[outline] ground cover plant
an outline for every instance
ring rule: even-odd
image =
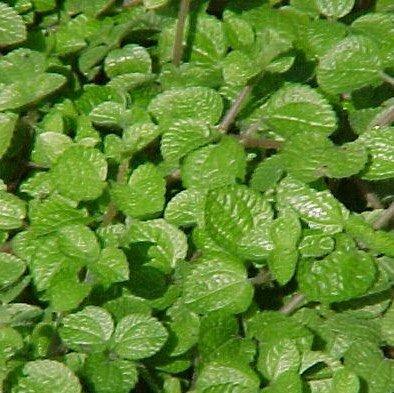
[[[394,392],[394,307],[392,303],[394,268],[393,200],[394,190],[394,4],[392,0],[192,0],[129,0],[12,0],[0,2],[0,312],[0,393],[126,393],[130,392],[201,393],[388,393]]]

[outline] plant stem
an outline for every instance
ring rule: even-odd
[[[258,273],[255,277],[249,278],[249,282],[253,285],[257,286],[269,283],[272,279],[271,273],[269,271],[266,267],[263,267]]]
[[[173,63],[176,67],[180,66],[182,60],[184,48],[183,43],[186,20],[189,11],[190,5],[190,0],[180,0],[180,6],[178,14],[178,19],[177,23],[174,43],[173,50]]]
[[[394,105],[392,105],[380,113],[377,117],[370,125],[371,129],[373,127],[383,127],[387,125],[390,125],[394,120]]]
[[[142,3],[142,0],[132,0],[128,1],[125,1],[123,4],[123,8],[128,8],[136,6]]]
[[[381,215],[373,224],[373,228],[376,230],[381,229],[387,226],[394,217],[394,202],[392,202],[390,206],[385,210],[383,211]]]
[[[301,306],[305,299],[304,295],[300,294],[301,293],[297,293],[292,296],[288,303],[281,307],[279,311],[284,314],[288,315],[292,313],[298,309]]]
[[[367,203],[367,205],[375,210],[378,209],[383,209],[384,207],[383,205],[376,194],[372,191],[367,183],[362,180],[358,178],[355,178],[355,183],[357,187]]]
[[[248,84],[241,91],[237,97],[234,101],[226,114],[222,120],[218,127],[219,131],[225,134],[236,118],[239,113],[242,106],[252,90],[253,86],[254,85]]]
[[[5,242],[1,245],[0,246],[0,252],[5,253],[12,254],[13,252],[11,244],[11,242],[10,240]]]
[[[385,82],[389,84],[393,87],[394,87],[394,78],[384,72],[381,72],[380,75],[381,79]]]
[[[127,174],[129,167],[129,165],[130,157],[126,157],[128,158],[123,159],[119,166],[116,180],[118,184],[123,184],[126,182]],[[106,226],[110,224],[116,216],[117,212],[116,206],[115,206],[113,202],[110,202],[104,215],[102,221],[102,226]]]
[[[277,150],[281,148],[283,144],[283,142],[270,139],[253,138],[253,137],[246,134],[243,134],[238,136],[239,141],[247,148],[256,148],[269,149],[273,149]]]

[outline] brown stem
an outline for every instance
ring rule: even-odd
[[[166,179],[167,185],[171,185],[174,183],[178,182],[181,178],[181,173],[179,169],[174,169],[167,177],[166,175]]]
[[[118,170],[117,177],[116,179],[117,183],[123,184],[126,182],[127,174],[129,167],[129,163],[130,157],[128,157],[123,160],[120,164]],[[110,224],[116,216],[117,215],[117,211],[116,207],[113,202],[110,202],[104,215],[102,221],[102,226],[106,226]]]
[[[389,84],[393,87],[394,87],[394,78],[384,72],[381,72],[380,75],[381,79],[385,82]]]
[[[235,120],[241,109],[245,101],[251,92],[253,88],[252,84],[247,84],[241,91],[237,97],[234,101],[218,127],[219,131],[225,134],[229,128]]]
[[[142,0],[133,0],[129,1],[125,1],[123,4],[123,8],[128,8],[136,6],[142,4]]]
[[[272,276],[268,269],[265,267],[261,269],[255,277],[249,278],[249,282],[253,285],[257,286],[261,285],[266,284],[272,281]]]
[[[393,220],[394,216],[394,201],[387,209],[383,211],[379,218],[373,223],[373,228],[376,230],[384,228]]]
[[[297,293],[292,296],[288,303],[281,307],[279,311],[284,314],[288,315],[292,313],[298,309],[303,303],[305,299],[304,295],[300,294],[301,293]]]
[[[12,254],[13,252],[11,244],[11,241],[7,241],[1,245],[0,246],[0,252],[5,253]]]
[[[180,6],[178,14],[178,19],[177,23],[174,43],[173,50],[173,64],[177,67],[179,67],[182,61],[184,48],[183,43],[186,20],[189,11],[190,5],[190,0],[180,0]]]
[[[371,129],[373,127],[383,127],[387,125],[390,125],[393,121],[394,123],[394,105],[391,106],[387,108],[378,115],[370,125]]]
[[[252,148],[273,149],[277,150],[279,149],[283,146],[283,142],[275,140],[258,138],[253,138],[253,137],[246,134],[243,134],[238,136],[239,141],[247,148]]]

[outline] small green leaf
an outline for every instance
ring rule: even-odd
[[[2,48],[11,45],[17,44],[26,40],[27,35],[26,28],[23,21],[22,17],[11,7],[5,3],[1,2],[0,5],[0,47]]]
[[[356,374],[344,368],[336,371],[333,376],[332,384],[331,388],[330,393],[358,393],[360,388],[360,383],[359,379]]]
[[[83,373],[86,377],[89,384],[93,388],[96,393],[129,393],[134,387],[137,382],[138,376],[136,365],[130,361],[120,359],[110,360],[103,353],[89,355],[84,366]]]
[[[51,170],[53,181],[58,191],[64,196],[76,201],[97,199],[100,196],[105,186],[105,181],[107,174],[107,163],[102,153],[93,148],[75,145],[69,148],[59,157],[56,163]]]
[[[155,124],[151,122],[139,122],[126,128],[123,133],[122,139],[126,149],[130,150],[132,152],[136,152],[143,149],[156,139],[161,133],[160,128]]]
[[[253,287],[247,280],[246,271],[241,262],[223,254],[215,256],[217,257],[212,256],[206,259],[199,260],[194,268],[184,281],[183,300],[188,307],[195,312],[203,314],[217,310],[221,310],[236,314],[243,312],[248,308],[251,302],[253,294]]]
[[[230,186],[211,190],[207,196],[205,210],[205,220],[206,228],[210,236],[220,245],[242,258],[257,260],[264,258],[273,247],[269,234],[269,230],[273,214],[269,203],[261,197],[259,193],[244,186]]]
[[[344,208],[328,191],[324,191],[318,192],[304,184],[295,180],[288,176],[280,182],[278,189],[278,200],[282,206],[289,206],[293,208],[303,221],[307,222],[311,229],[320,229],[326,234],[331,234],[341,232],[345,221],[348,216],[348,212]]]
[[[12,194],[5,191],[0,191],[0,230],[10,230],[19,228],[23,225],[23,221],[25,217],[26,213],[26,209],[25,202],[20,199],[16,196]]]
[[[326,255],[330,253],[334,250],[335,243],[333,238],[325,234],[321,231],[308,230],[304,230],[303,236],[300,243],[298,248],[302,256],[306,258],[313,257],[321,257]]]
[[[251,188],[263,192],[274,188],[278,182],[281,178],[284,171],[283,164],[281,161],[281,155],[273,155],[260,162],[253,172],[252,177],[250,183]]]
[[[225,10],[223,15],[224,27],[227,39],[230,45],[234,50],[246,48],[250,46],[254,43],[255,35],[252,27],[247,21],[243,19],[238,15],[230,10]]]
[[[268,265],[270,270],[279,284],[284,285],[290,281],[293,276],[295,272],[299,256],[297,250],[281,248],[277,248],[270,252],[268,259]]]
[[[2,360],[11,358],[16,353],[23,348],[23,339],[21,335],[16,330],[11,327],[6,326],[2,326],[0,329],[0,349],[1,353],[0,358]]]
[[[379,73],[381,70],[381,64],[378,50],[370,40],[361,36],[349,36],[343,40],[329,50],[320,60],[317,70],[317,79],[321,88],[328,93],[335,94],[350,92],[363,87],[371,85],[376,85],[380,79]]]
[[[335,251],[324,259],[315,261],[303,260],[300,264],[298,272],[298,280],[301,292],[310,300],[319,301],[325,303],[329,303],[343,301],[358,297],[366,293],[375,281],[376,269],[374,262],[371,256],[361,251],[349,252],[339,251]]]
[[[191,87],[182,89],[173,89],[163,92],[153,99],[149,105],[149,111],[156,119],[159,123],[164,124],[172,123],[175,119],[179,120],[191,118],[198,120],[204,121],[210,124],[216,124],[219,120],[222,114],[223,108],[223,103],[219,94],[214,90],[204,87]]]
[[[107,101],[101,103],[92,109],[89,115],[89,117],[93,124],[102,127],[116,129],[121,129],[122,117],[124,115],[125,111],[124,105],[120,103],[111,101]]]
[[[301,393],[303,392],[303,382],[301,378],[298,373],[290,370],[279,375],[279,377],[267,388],[262,390],[262,393],[280,393],[284,392]]]
[[[321,14],[325,15],[327,17],[336,18],[340,18],[344,16],[350,12],[355,4],[355,0],[315,0],[317,7]]]
[[[388,345],[392,346],[394,342],[394,305],[392,304],[388,310],[387,310],[382,319],[382,327],[381,325],[383,339]]]
[[[168,338],[168,332],[160,322],[155,318],[140,314],[132,314],[122,319],[117,326],[113,338],[112,349],[121,357],[125,359],[134,360],[146,358],[151,356],[160,350]]]
[[[58,393],[80,393],[82,390],[80,383],[78,379],[71,370],[61,363],[50,360],[38,360],[26,363],[23,369],[23,376],[19,381],[14,392],[19,393],[23,393],[27,392],[32,393],[52,393],[55,391]]]
[[[0,158],[6,153],[11,143],[15,128],[17,123],[18,117],[16,114],[10,113],[0,113]]]
[[[165,181],[158,169],[153,164],[149,163],[138,167],[132,174],[127,185],[114,183],[111,188],[111,197],[118,208],[125,214],[134,218],[148,218],[156,215],[161,212],[164,207],[165,199]]]
[[[112,319],[109,313],[100,307],[90,306],[86,306],[83,310],[73,314],[67,315],[62,321],[62,326],[60,330],[60,336],[65,345],[71,349],[84,352],[102,352],[106,347],[107,343],[111,337],[114,327]]]
[[[0,254],[0,289],[4,289],[4,288],[9,286],[16,282],[23,274],[26,268],[25,264],[22,260],[18,258],[13,255],[2,252]]]

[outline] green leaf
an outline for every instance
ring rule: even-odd
[[[0,101],[0,111],[20,109],[28,105],[37,103],[47,96],[59,89],[66,83],[66,78],[62,75],[51,73],[47,73],[38,75],[32,79],[18,80],[10,84],[6,85],[1,84]]]
[[[198,261],[193,269],[184,281],[183,296],[184,303],[194,312],[203,314],[217,310],[221,310],[235,314],[243,312],[248,308],[251,302],[253,294],[253,287],[247,280],[246,270],[239,261],[223,254],[215,256],[211,256]],[[236,298],[232,295],[237,292]]]
[[[155,318],[146,315],[138,314],[132,314],[122,319],[117,326],[113,338],[112,349],[122,358],[132,360],[143,359],[151,356],[160,350],[168,338],[168,332],[160,322]]]
[[[168,223],[162,219],[157,219],[144,222],[136,221],[132,223],[125,237],[125,241],[131,243],[151,243],[152,245],[149,250],[149,255],[151,259],[150,265],[166,270],[175,268],[178,263],[186,257],[187,249],[187,242],[186,235],[176,227]]]
[[[15,128],[17,123],[18,117],[16,114],[10,113],[0,113],[0,158],[6,153],[8,148],[10,147]]]
[[[86,226],[79,224],[75,224],[61,227],[58,232],[58,244],[60,251],[69,257],[74,259],[79,262],[94,262],[99,258],[100,248],[96,237],[93,231]]]
[[[23,376],[19,381],[15,391],[17,393],[23,393],[27,392],[32,393],[52,393],[55,391],[59,393],[80,393],[82,389],[78,379],[71,370],[61,363],[50,360],[35,360],[37,361],[27,362],[23,369]]]
[[[177,163],[182,158],[194,150],[209,143],[212,139],[212,133],[208,125],[204,122],[191,119],[186,119],[184,120],[176,121],[167,127],[162,137],[160,150],[165,161]]]
[[[18,351],[22,349],[24,344],[22,336],[16,330],[11,327],[6,326],[2,326],[0,329],[0,348],[1,352],[0,359],[8,359],[15,355]]]
[[[287,138],[295,134],[302,132],[314,132],[329,136],[336,129],[336,117],[332,108],[326,99],[315,90],[305,85],[292,84],[288,84],[273,94],[267,102],[257,112],[277,136],[283,138]]]
[[[59,193],[66,197],[76,201],[87,200],[92,200],[98,198],[101,194],[105,186],[105,181],[107,174],[107,164],[102,153],[93,148],[75,145],[67,149],[58,159],[56,163],[51,170],[53,181]]]
[[[89,117],[92,123],[96,125],[101,127],[119,129],[122,122],[122,118],[125,112],[123,104],[117,102],[107,101],[101,103],[92,109],[90,113]]]
[[[24,272],[26,268],[25,264],[22,260],[18,258],[13,255],[2,252],[0,254],[0,288],[3,289],[6,287],[8,287],[14,283],[21,277]]]
[[[132,152],[136,152],[143,149],[156,139],[161,133],[160,128],[155,124],[151,122],[139,122],[126,128],[123,133],[122,139],[126,149],[130,150]]]
[[[394,342],[394,308],[393,303],[388,310],[387,310],[382,319],[382,327],[381,325],[383,339],[388,345],[392,346]]]
[[[319,301],[325,303],[337,302],[356,298],[366,293],[375,281],[376,269],[374,262],[371,256],[361,251],[353,252],[335,251],[324,259],[315,261],[303,260],[300,264],[298,272],[298,280],[301,292],[310,300]]]
[[[138,376],[137,370],[135,364],[130,361],[120,359],[110,360],[102,353],[90,355],[86,360],[83,371],[84,375],[87,379],[89,385],[93,388],[96,393],[129,393],[134,387],[137,382]]]
[[[264,377],[270,380],[275,380],[282,374],[289,371],[298,372],[299,370],[301,359],[301,355],[294,341],[287,339],[262,345],[261,344],[257,366],[257,367]]]
[[[6,46],[17,44],[26,40],[27,36],[26,28],[23,21],[22,17],[12,8],[6,4],[2,2],[0,5],[0,47],[8,47]]]
[[[303,393],[303,383],[301,377],[296,372],[292,371],[288,371],[283,373],[276,379],[272,385],[262,391],[264,393],[279,393],[287,391],[294,393]]]
[[[149,163],[140,166],[134,170],[127,185],[116,183],[112,184],[111,189],[111,197],[118,209],[128,216],[135,218],[147,218],[158,215],[164,207],[166,186],[165,181],[158,169],[153,164]]]
[[[246,157],[245,152],[241,144],[233,138],[229,137],[223,137],[219,143],[205,146],[189,154],[185,159],[181,168],[181,172],[183,185],[187,188],[192,188],[207,189],[235,183],[237,179],[241,180],[245,177],[246,165]]]
[[[219,94],[214,90],[204,87],[190,87],[182,89],[173,89],[163,92],[153,99],[149,105],[148,110],[160,124],[165,124],[172,123],[175,119],[180,120],[191,118],[198,120],[204,121],[210,124],[216,124],[219,120],[222,114],[223,108],[223,103]]]
[[[378,84],[380,78],[379,73],[381,70],[381,63],[378,51],[373,42],[362,36],[348,36],[328,51],[320,60],[317,70],[317,79],[321,88],[328,93],[335,94],[350,92],[366,86]]]
[[[47,167],[51,167],[54,162],[56,162],[57,158],[72,144],[72,140],[67,135],[61,134],[57,132],[46,132],[39,134],[36,138],[34,148],[31,155],[32,161],[41,166]]]
[[[298,247],[301,254],[304,258],[315,257],[321,257],[326,255],[330,253],[334,250],[335,243],[333,238],[324,234],[322,231],[316,230],[318,231],[310,230],[304,230],[303,236]]]
[[[288,176],[281,181],[277,190],[279,203],[283,206],[289,206],[294,209],[297,214],[299,214],[300,218],[308,224],[310,228],[322,230],[326,234],[333,234],[342,231],[345,221],[348,216],[348,212],[344,208],[328,191],[322,191],[318,192],[304,184]]]
[[[86,306],[83,310],[73,314],[67,315],[62,321],[62,326],[60,330],[60,335],[62,340],[67,347],[76,351],[87,352],[101,352],[105,349],[114,329],[113,321],[109,313],[100,307],[90,306]]]
[[[393,50],[394,52],[394,40],[393,36],[394,32],[394,21],[393,16],[388,13],[387,14],[381,13],[369,13],[358,18],[351,24],[352,31],[364,35],[374,41],[380,50],[382,64],[387,67],[392,66],[394,59]]]
[[[344,368],[334,372],[330,393],[358,393],[360,388],[360,383],[359,379],[355,374]]]
[[[200,225],[204,223],[204,210],[205,206],[206,192],[195,189],[188,189],[182,191],[177,194],[168,202],[164,215],[166,221],[178,227],[185,227],[192,226],[196,224]]]
[[[234,12],[228,9],[223,13],[224,28],[226,35],[228,41],[230,45],[234,50],[246,48],[250,46],[254,43],[255,35],[252,27],[249,23]]]
[[[197,379],[196,388],[197,392],[206,393],[215,393],[226,392],[226,391],[234,393],[253,393],[258,391],[260,382],[258,377],[250,368],[242,367],[238,367],[223,365],[218,362],[213,362],[203,366],[203,368]]]
[[[252,177],[250,183],[251,188],[263,192],[274,188],[278,182],[281,178],[283,173],[283,166],[280,155],[273,155],[260,162],[253,172]]]
[[[316,5],[321,14],[325,15],[326,17],[335,18],[340,18],[348,14],[352,9],[355,3],[355,0],[316,0]]]
[[[275,278],[279,284],[284,285],[290,281],[293,276],[295,272],[299,256],[297,250],[281,248],[277,248],[270,252],[268,259],[268,265],[270,270]]]
[[[119,49],[115,49],[108,53],[104,65],[105,71],[109,78],[113,78],[118,75],[132,73],[150,73],[152,68],[151,63],[151,59],[147,50],[139,45],[129,44]]]
[[[90,267],[94,275],[98,277],[98,281],[103,285],[108,287],[114,283],[127,281],[129,278],[129,267],[127,259],[125,255],[122,250],[113,247],[109,247],[102,250],[99,259],[95,262],[90,265]]]
[[[369,153],[370,157],[366,170],[362,172],[361,176],[365,179],[370,180],[379,180],[388,179],[394,177],[394,127],[382,128],[372,129],[362,134],[356,142],[357,143],[366,148]]]
[[[209,192],[207,196],[205,208],[205,222],[206,228],[210,236],[220,245],[242,258],[257,260],[264,258],[273,247],[269,234],[269,230],[273,214],[269,203],[261,197],[259,193],[244,186],[230,186],[222,188],[214,189]]]
[[[5,191],[0,190],[0,230],[10,230],[19,228],[23,225],[23,221],[26,215],[26,209],[25,202],[14,195]]]

